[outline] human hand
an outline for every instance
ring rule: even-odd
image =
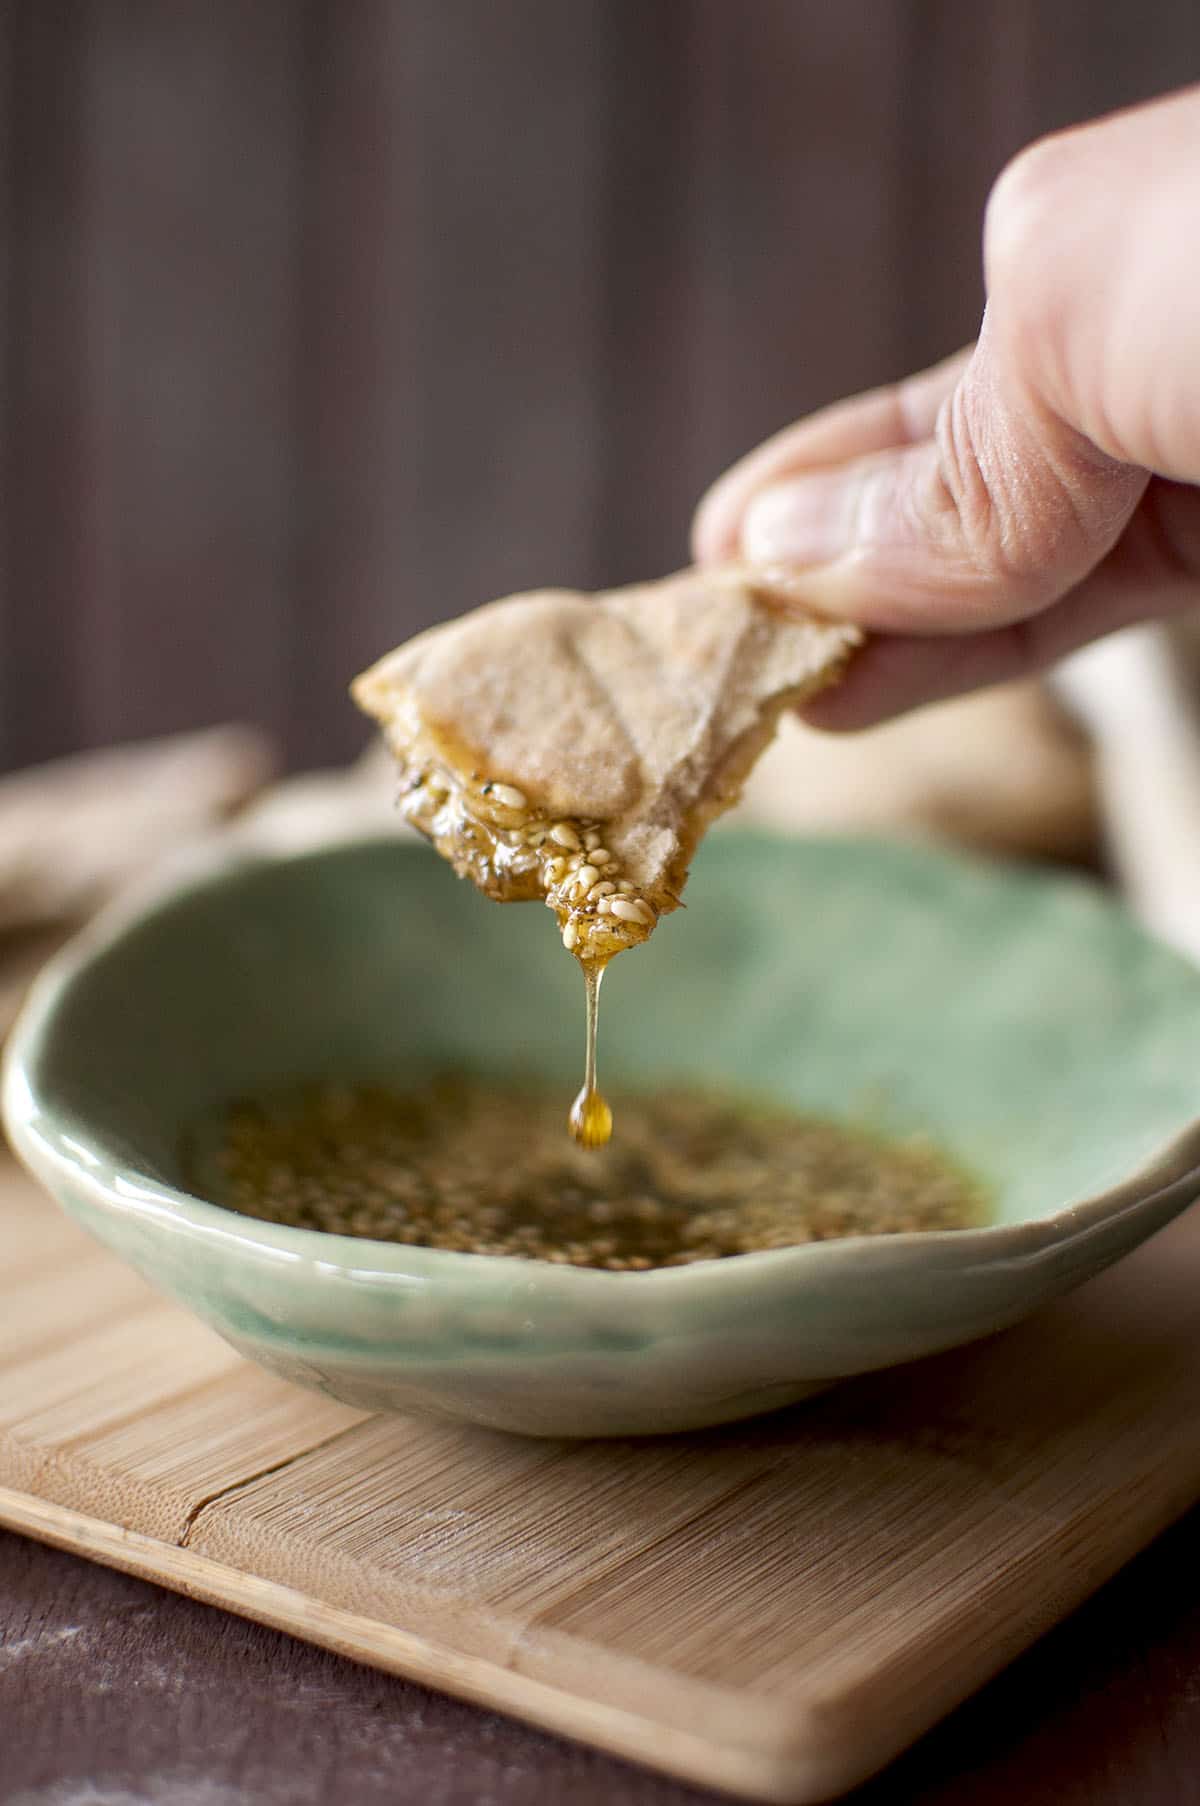
[[[779,593],[874,630],[843,683],[810,703],[805,718],[825,728],[859,728],[938,698],[1035,671],[1116,628],[1200,604],[1200,86],[1047,139],[1024,151],[1002,174],[989,200],[983,236],[988,306],[976,346],[918,376],[831,407],[779,433],[725,473],[701,501],[692,533],[698,563],[743,559],[780,577]]]

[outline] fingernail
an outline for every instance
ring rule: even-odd
[[[742,525],[741,539],[744,556],[755,565],[776,563],[794,566],[807,566],[830,563],[853,547],[856,486],[843,476],[816,472],[765,488],[747,506]]]

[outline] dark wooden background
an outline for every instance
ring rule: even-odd
[[[993,175],[1035,133],[1200,76],[1200,7],[1192,0],[136,0],[0,0],[0,766],[24,763],[84,745],[231,718],[260,720],[278,733],[292,762],[326,762],[351,753],[364,737],[342,692],[356,667],[414,628],[513,586],[625,580],[679,563],[695,494],[738,450],[811,405],[931,359],[971,335],[980,309],[979,214]]]

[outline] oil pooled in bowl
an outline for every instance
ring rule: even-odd
[[[956,1162],[923,1138],[889,1143],[859,1129],[767,1105],[684,1087],[619,1095],[618,1136],[601,1151],[575,1148],[563,1135],[561,1090],[551,1086],[448,1074],[415,1089],[330,1084],[229,1107],[210,1153],[190,1163],[193,1183],[221,1204],[253,1217],[316,1230],[463,1252],[506,1255],[619,1271],[681,1265],[842,1236],[953,1229],[977,1225],[987,1218],[986,1189]]]

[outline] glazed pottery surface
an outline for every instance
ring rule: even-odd
[[[21,1156],[74,1218],[255,1360],[289,1378],[364,1407],[418,1410],[547,1436],[652,1433],[725,1421],[784,1404],[848,1375],[912,1359],[1000,1329],[1103,1268],[1171,1219],[1200,1192],[1200,974],[1148,938],[1092,885],[885,843],[785,840],[726,830],[702,848],[682,911],[608,973],[601,1030],[603,1079],[611,1087],[681,1079],[723,1084],[896,1134],[925,1133],[970,1166],[991,1188],[993,1218],[981,1229],[831,1241],[647,1273],[615,1273],[385,1244],[251,1221],[187,1190],[184,1139],[232,1097],[320,1078],[420,1080],[445,1067],[537,1075],[561,1085],[565,1112],[580,1079],[583,984],[545,909],[491,906],[420,844],[375,840],[284,858],[233,846],[86,932],[39,980],[9,1047],[5,1082],[6,1127]]]

